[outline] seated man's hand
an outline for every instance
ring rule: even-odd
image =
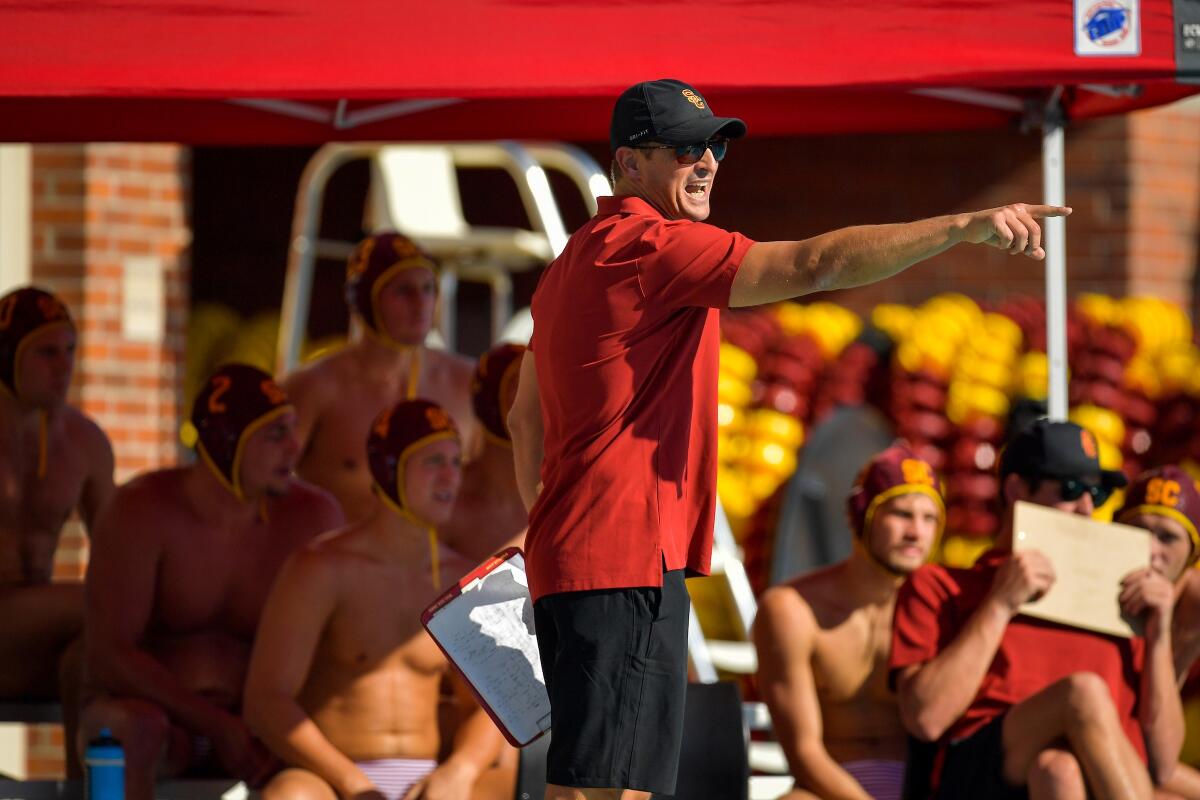
[[[1044,595],[1053,585],[1056,576],[1050,560],[1040,551],[1028,550],[1016,553],[998,569],[993,581],[989,597],[1008,613],[1010,617],[1018,613],[1020,606],[1026,602],[1038,599]]]
[[[1147,638],[1153,638],[1170,630],[1172,613],[1175,601],[1175,586],[1163,575],[1147,567],[1133,571],[1122,580],[1119,600],[1123,612],[1131,617],[1145,615]]]
[[[418,783],[406,794],[403,800],[468,800],[471,796],[472,789],[479,775],[479,771],[473,766],[451,759],[441,765]]]
[[[213,737],[213,746],[218,760],[222,767],[232,775],[241,779],[252,787],[260,787],[279,769],[280,764],[262,742],[256,739],[242,720],[232,715],[227,715],[216,736]]]

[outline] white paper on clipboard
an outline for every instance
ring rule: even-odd
[[[1116,523],[1106,523],[1025,502],[1017,502],[1014,514],[1013,552],[1032,549],[1039,550],[1049,558],[1055,570],[1055,583],[1042,599],[1021,606],[1020,613],[1114,636],[1141,636],[1141,621],[1123,617],[1118,600],[1121,579],[1130,572],[1150,564],[1150,544],[1148,531]]]
[[[424,626],[447,657],[463,675],[484,707],[510,743],[519,746],[527,745],[550,729],[550,707],[536,641],[533,610],[521,551],[510,548],[481,565],[431,605],[423,617]]]

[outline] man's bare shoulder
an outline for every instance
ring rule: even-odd
[[[786,584],[815,612],[830,606],[841,608],[846,605],[847,583],[850,579],[846,566],[847,562],[843,561],[802,574]]]
[[[354,345],[347,345],[301,366],[286,375],[281,383],[293,401],[315,394],[319,395],[335,393],[340,381],[354,374],[357,360]]]
[[[357,568],[368,562],[379,561],[375,555],[371,533],[368,527],[362,521],[330,529],[320,534],[296,552],[296,556],[315,567],[319,565],[322,569],[335,570],[344,569],[348,567]]]
[[[288,516],[289,520],[300,520],[313,534],[322,533],[344,525],[344,515],[339,504],[330,492],[298,477],[293,477],[286,494],[273,500]]]
[[[159,536],[172,528],[168,521],[192,514],[183,491],[183,480],[188,467],[174,467],[141,473],[117,488],[103,513],[109,529],[115,527],[120,531],[127,531],[136,536]]]
[[[277,581],[294,589],[304,587],[321,588],[328,593],[337,594],[369,560],[362,545],[361,524],[356,524],[337,528],[318,534],[310,541],[299,547],[288,557]]]
[[[63,406],[59,412],[62,416],[65,431],[74,445],[81,446],[87,451],[89,456],[110,454],[112,450],[109,438],[102,428],[90,417],[78,409],[72,406]]]
[[[473,378],[476,366],[476,361],[460,354],[445,350],[429,348],[426,352],[428,363],[432,366],[450,377],[456,382],[464,382],[468,385]]]
[[[755,626],[765,631],[768,630],[777,636],[811,641],[819,627],[813,609],[803,595],[796,588],[794,581],[772,587],[760,596]]]

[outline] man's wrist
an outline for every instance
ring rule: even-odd
[[[971,214],[960,213],[951,215],[947,218],[948,222],[948,237],[951,242],[955,244],[963,242],[965,238],[965,233],[971,219]]]
[[[350,798],[377,788],[369,778],[359,769],[356,767],[340,775],[332,782],[340,797]]]
[[[1019,610],[1011,606],[1005,601],[994,595],[988,597],[981,607],[981,612],[984,616],[984,621],[998,624],[1002,627],[1007,625]]]

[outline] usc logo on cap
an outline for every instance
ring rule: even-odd
[[[931,467],[923,461],[916,459],[903,459],[900,464],[903,480],[907,484],[935,486],[935,479]]]
[[[1081,443],[1083,451],[1088,458],[1098,458],[1097,446],[1094,438],[1089,431],[1083,430],[1081,433]]]
[[[450,429],[454,426],[448,414],[443,409],[436,407],[426,408],[425,415],[428,423],[434,431],[438,431]]]
[[[682,90],[682,95],[690,102],[699,109],[705,109],[705,103],[702,98],[689,89]]]
[[[1160,505],[1174,508],[1179,504],[1182,487],[1177,481],[1161,478],[1153,478],[1147,483],[1145,501],[1151,505]]]

